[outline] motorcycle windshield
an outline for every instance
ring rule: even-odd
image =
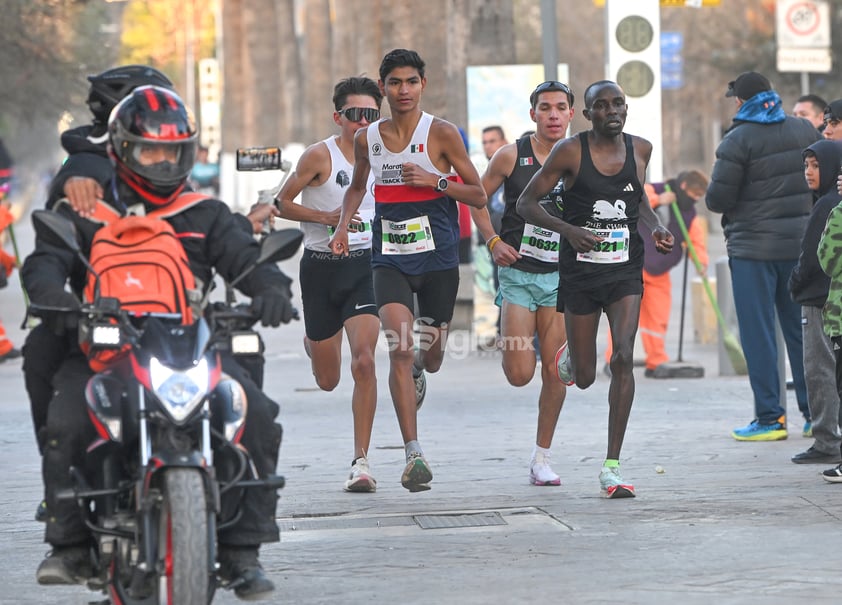
[[[172,320],[150,317],[145,323],[139,342],[138,352],[145,357],[155,357],[165,366],[175,369],[186,369],[192,367],[203,357],[210,338],[210,331],[206,321],[202,318],[190,325],[184,325]]]

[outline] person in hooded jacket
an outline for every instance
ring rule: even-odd
[[[114,166],[114,178],[104,188],[104,199],[100,204],[110,214],[128,215],[165,207],[171,212],[166,218],[180,239],[197,282],[205,289],[211,286],[214,269],[228,282],[241,275],[259,257],[259,247],[250,232],[237,226],[235,217],[224,202],[210,198],[194,199],[187,205],[180,199],[195,158],[197,134],[192,114],[175,93],[166,88],[150,86],[135,89],[115,109],[109,122],[108,154]],[[40,584],[77,583],[91,573],[88,546],[91,536],[76,502],[59,500],[56,494],[72,486],[69,467],[84,467],[85,450],[96,434],[86,412],[84,388],[92,372],[77,342],[74,314],[46,313],[41,318],[54,333],[68,335],[69,350],[53,378],[55,389],[47,410],[42,470],[48,515],[44,540],[54,547],[35,573]],[[219,576],[236,587],[235,594],[242,599],[260,598],[274,590],[274,584],[266,576],[258,560],[259,544],[280,540],[274,519],[277,496],[274,489],[246,489],[239,520],[218,533]],[[23,282],[34,304],[65,308],[77,308],[87,271],[75,254],[36,233],[35,249],[27,258],[22,269]],[[280,409],[256,385],[229,354],[222,353],[222,370],[241,383],[250,404],[242,441],[248,450],[258,477],[265,478],[275,473],[282,429],[275,419]],[[237,288],[252,298],[252,307],[265,327],[288,323],[294,316],[288,279],[275,264],[262,264],[243,277]],[[75,223],[81,249],[87,255],[94,235],[103,223],[83,217],[67,203],[56,203],[53,210]],[[73,293],[65,291],[68,281]]]
[[[802,306],[802,322],[804,373],[812,422],[812,436],[815,442],[808,449],[791,457],[793,463],[837,463],[842,460],[840,449],[842,445],[840,407],[840,401],[835,382],[835,361],[830,338],[824,333],[821,313],[828,296],[830,279],[821,269],[817,253],[819,242],[831,211],[842,199],[836,188],[836,178],[842,158],[842,142],[822,139],[803,150],[805,180],[816,198],[801,246],[801,253],[789,279],[789,289],[793,300]]]
[[[749,379],[754,397],[754,418],[748,425],[732,430],[732,438],[742,441],[767,441],[787,439],[786,411],[781,402],[781,380],[778,369],[778,348],[775,329],[776,315],[784,337],[799,409],[804,417],[806,431],[811,420],[804,377],[800,306],[789,297],[787,282],[800,253],[800,246],[812,205],[812,195],[804,180],[801,151],[820,138],[818,131],[807,121],[785,114],[780,97],[766,77],[756,72],[744,72],[730,83],[725,96],[734,98],[737,109],[732,125],[719,144],[705,200],[709,210],[721,214],[731,274],[731,282],[741,341],[747,364]]]

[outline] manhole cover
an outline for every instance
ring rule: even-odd
[[[462,528],[467,527],[481,527],[503,525],[508,525],[498,511],[486,511],[485,512],[461,514],[435,514],[415,515],[413,518],[418,525],[423,529]]]

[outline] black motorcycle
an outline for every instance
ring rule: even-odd
[[[256,322],[245,304],[235,305],[232,299],[209,306],[207,316],[185,326],[179,314],[126,312],[115,298],[99,297],[78,309],[80,332],[91,351],[120,350],[119,361],[90,379],[85,392],[90,415],[99,437],[88,449],[86,469],[73,468],[74,487],[58,497],[77,501],[95,538],[93,551],[94,575],[88,582],[89,588],[105,592],[113,604],[208,605],[217,587],[216,532],[238,521],[237,494],[252,488],[281,489],[284,477],[252,478],[249,454],[241,444],[248,404],[241,384],[221,372],[220,351],[263,352],[251,326]],[[293,228],[270,233],[262,240],[259,258],[249,271],[259,264],[292,257],[300,245],[303,233]],[[48,230],[84,260],[72,223],[53,213],[39,210],[32,217],[38,228]],[[53,308],[32,306],[32,312],[57,311]]]

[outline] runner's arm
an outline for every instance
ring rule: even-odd
[[[348,225],[351,219],[356,216],[366,192],[371,168],[367,148],[367,129],[359,129],[355,135],[354,143],[355,163],[351,182],[343,198],[340,219],[335,232],[330,241],[329,245],[333,253],[337,255],[349,255],[348,234]]]
[[[674,244],[674,237],[665,226],[661,223],[660,219],[653,209],[644,186],[639,203],[639,216],[641,221],[651,229],[651,235],[654,240],[657,251],[664,254],[669,252]],[[638,180],[642,185],[645,181],[646,171],[652,151],[652,144],[648,141],[639,137],[634,137],[634,146]]]
[[[306,207],[294,201],[306,187],[320,184],[323,180],[323,175],[331,173],[330,155],[326,146],[322,141],[309,147],[300,158],[293,173],[289,177],[275,199],[282,218],[301,222],[318,223],[336,227],[340,217],[340,206],[330,212]]]

